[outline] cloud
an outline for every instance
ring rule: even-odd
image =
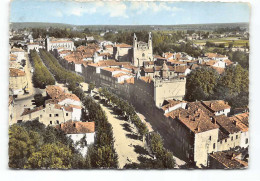
[[[153,13],[157,13],[161,11],[169,11],[174,12],[183,10],[180,8],[168,6],[173,3],[171,3],[159,2],[131,2],[130,10],[136,11],[136,14],[141,14],[146,11],[149,11]]]
[[[59,10],[58,10],[53,14],[57,17],[63,17],[63,13]]]
[[[126,12],[127,7],[125,3],[121,2],[109,2],[111,3],[106,3],[105,6],[106,6],[105,9],[107,10],[105,10],[109,15],[111,17],[119,17],[128,18],[128,16]]]

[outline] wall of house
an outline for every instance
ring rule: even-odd
[[[12,52],[13,55],[14,53],[17,57],[17,62],[19,62],[20,64],[21,60],[26,59],[25,56],[25,52],[21,51],[22,52]]]
[[[81,140],[84,136],[86,136],[85,140],[87,143],[88,144],[83,147],[80,147],[82,146],[78,144],[78,145],[75,147],[81,151],[79,152],[83,155],[81,156],[85,156],[87,154],[88,146],[92,144],[94,144],[95,136],[95,131],[94,133],[90,133],[74,134],[65,134],[72,139],[74,144],[75,144]]]
[[[174,106],[170,107],[166,110],[165,109],[165,114],[174,110],[179,109],[177,108],[181,108],[185,109],[187,103],[183,102],[184,103],[180,103]]]
[[[217,146],[218,136],[219,129],[214,129],[212,130],[211,130],[195,134],[194,151],[194,161],[195,161],[197,166],[199,167],[200,165],[207,166],[208,158],[208,153],[216,152],[218,150]]]
[[[27,45],[27,51],[29,54],[30,50],[37,50],[35,51],[39,52],[39,45]]]
[[[240,147],[241,147],[245,148],[249,146],[249,132],[247,131],[245,132],[241,132],[240,141]]]
[[[122,62],[130,62],[132,59],[133,53],[133,49],[131,48],[126,48],[114,47],[113,52],[113,56],[115,59],[116,60]]]
[[[72,120],[75,121],[80,121],[81,119],[81,112],[82,114],[81,109],[73,108],[72,116]]]
[[[162,104],[165,99],[175,99],[182,100],[185,95],[186,85],[186,79],[172,79],[170,80],[156,80],[154,86],[154,100],[157,107],[161,107]]]
[[[75,64],[75,72],[80,73],[82,73],[82,68],[81,64]]]
[[[230,112],[230,107],[229,109],[225,109],[214,113],[216,116],[223,115],[223,114],[227,116],[228,116],[228,115]]]
[[[53,104],[47,104],[45,109],[38,111],[22,116],[22,121],[30,121],[36,119],[40,120],[38,121],[40,122],[47,126],[50,125],[58,125],[61,123],[63,123],[72,119],[72,117],[71,113],[61,109],[55,109]]]
[[[17,77],[9,77],[9,89],[13,90],[12,91],[12,94],[15,95],[20,95],[24,94],[24,90],[28,84],[26,77],[27,76],[19,76]]]
[[[236,132],[238,133],[229,134],[229,137],[226,138],[218,141],[218,150],[216,151],[222,151],[229,150],[231,148],[235,148],[236,146],[240,146],[241,134],[241,132]]]
[[[81,106],[81,102],[79,101],[77,101],[73,99],[65,98],[67,99],[63,99],[65,100],[59,102],[58,104],[61,105],[66,105],[64,104],[70,105],[74,105]]]

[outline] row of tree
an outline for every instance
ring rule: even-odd
[[[141,162],[139,164],[137,163],[126,164],[124,167],[124,168],[131,169],[171,169],[175,168],[176,162],[174,158],[173,159],[173,154],[169,151],[165,149],[163,145],[163,141],[161,137],[158,133],[152,132],[154,133],[149,134],[148,141],[148,145],[154,157],[154,159],[150,159],[143,157]]]
[[[45,50],[41,49],[40,50],[40,54],[43,61],[50,71],[54,76],[57,81],[62,83],[66,83],[72,86],[76,86],[79,83],[84,81],[83,77],[76,74],[64,68],[60,65],[58,61],[52,54]]]
[[[82,116],[88,119],[86,121],[95,121],[95,129],[96,135],[95,140],[95,144],[89,147],[88,152],[83,165],[83,168],[117,168],[118,164],[117,155],[114,148],[114,140],[113,135],[112,128],[110,124],[107,119],[107,117],[105,113],[102,109],[99,104],[98,104],[90,97],[86,97],[84,91],[78,86],[76,84],[84,80],[79,76],[72,72],[70,72],[65,69],[59,64],[57,59],[53,55],[48,52],[44,50],[40,50],[41,55],[45,61],[45,63],[50,70],[54,74],[57,81],[64,80],[64,76],[66,78],[66,82],[70,91],[79,97],[86,111],[85,112],[86,115]],[[65,74],[65,76],[60,74]]]
[[[249,86],[249,79],[248,70],[244,69],[239,65],[235,65],[227,67],[222,75],[219,75],[214,69],[206,67],[199,68],[193,71],[187,76],[186,89],[186,93],[185,98],[187,101],[204,100],[224,100],[228,102],[234,108],[244,108],[248,106]]]
[[[143,138],[143,140],[145,136],[148,132],[147,126],[144,124],[136,113],[135,108],[125,100],[124,100],[120,98],[116,95],[112,93],[105,88],[100,88],[99,91],[100,95],[104,97],[106,99],[107,103],[112,105],[118,111],[120,115],[121,116],[132,122],[136,127],[138,131],[138,132]]]
[[[9,167],[15,169],[21,169],[25,168],[34,169],[77,169],[86,167],[86,163],[84,159],[80,153],[73,146],[73,141],[68,137],[61,131],[50,126],[47,127],[43,124],[36,120],[26,122],[12,125],[9,129]]]
[[[118,157],[115,151],[114,146],[114,139],[111,125],[108,121],[107,117],[105,113],[102,109],[100,105],[94,101],[92,97],[87,97],[84,92],[80,87],[76,87],[70,86],[70,90],[76,95],[79,97],[82,102],[87,113],[85,113],[85,118],[90,121],[95,121],[96,136],[95,139],[95,145],[93,145],[88,148],[88,152],[86,157],[86,161],[88,168],[117,168],[118,166]]]
[[[46,67],[42,62],[41,59],[35,49],[30,51],[30,56],[34,69],[33,75],[32,79],[35,87],[41,88],[45,88],[47,84],[48,85],[53,85],[55,84],[55,80],[52,75]]]
[[[173,158],[173,154],[164,148],[163,144],[163,140],[159,134],[154,132],[150,134],[148,134],[148,130],[147,126],[143,123],[137,114],[133,106],[126,101],[120,98],[116,95],[110,92],[105,88],[100,88],[99,91],[100,95],[105,98],[106,102],[111,105],[118,110],[119,110],[120,115],[124,117],[135,125],[137,129],[139,134],[143,137],[143,142],[146,135],[148,141],[148,145],[151,151],[154,156],[154,159],[144,159],[144,161],[139,164],[135,163],[126,165],[125,168],[143,168],[148,169],[161,168],[159,169],[168,168],[174,168],[175,164],[175,160]]]

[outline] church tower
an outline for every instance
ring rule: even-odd
[[[161,76],[163,79],[168,78],[168,73],[169,69],[166,63],[166,62],[165,60],[161,69]]]
[[[152,35],[150,31],[149,33],[148,46],[148,48],[152,50]]]
[[[143,66],[144,62],[149,61],[153,61],[152,39],[152,35],[150,31],[148,37],[148,41],[147,43],[142,41],[139,41],[138,43],[136,35],[134,33],[133,42],[133,59],[132,64],[135,66],[139,67]]]

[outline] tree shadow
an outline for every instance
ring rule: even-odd
[[[149,162],[150,160],[150,162],[154,160],[153,159],[145,157],[141,155],[139,156],[137,157],[139,158],[137,158],[140,163],[142,163]]]
[[[125,123],[123,124],[122,125],[124,130],[131,133],[132,131],[132,130],[129,124]]]
[[[131,139],[139,140],[139,136],[135,134],[126,134],[126,138],[127,137]]]
[[[134,145],[134,151],[139,154],[142,155],[149,155],[149,152],[144,148],[138,145]]]

